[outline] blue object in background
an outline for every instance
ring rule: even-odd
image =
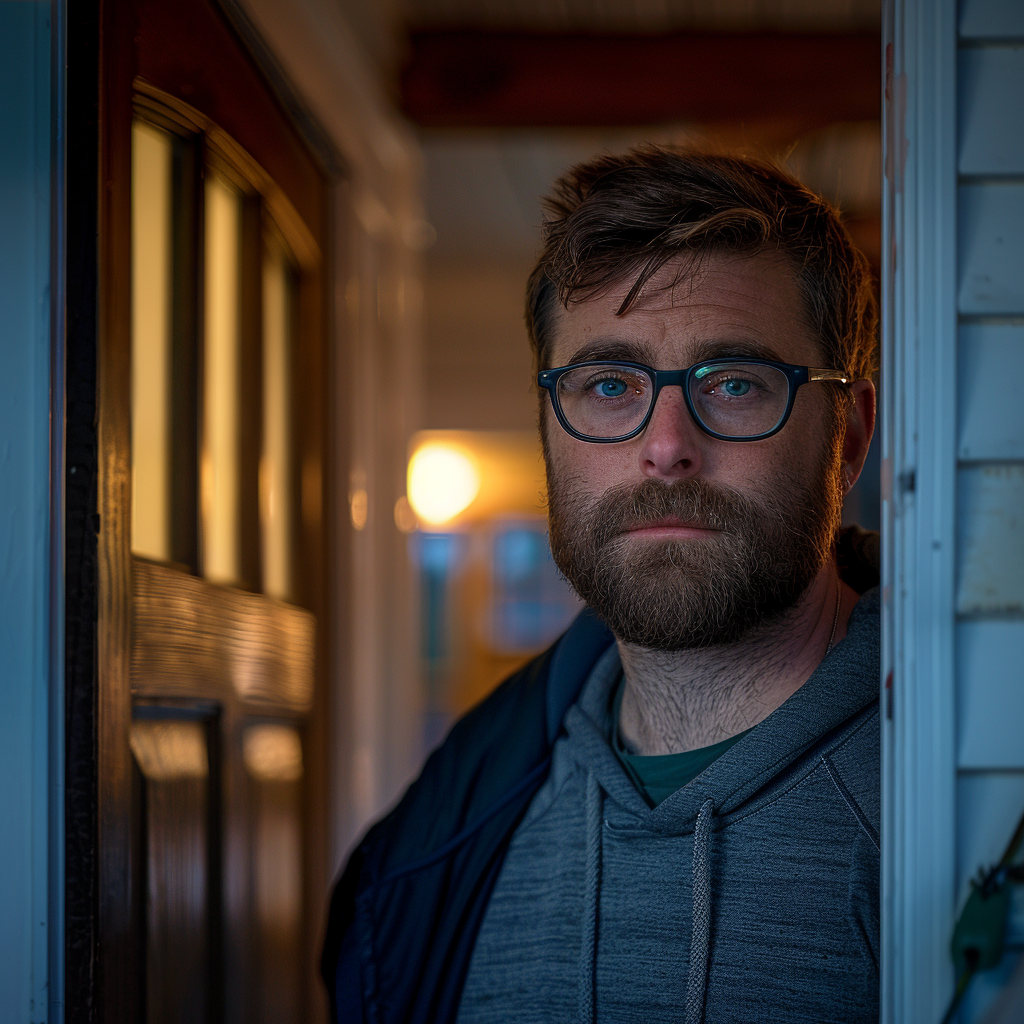
[[[545,522],[539,521],[511,521],[498,526],[494,534],[492,552],[491,642],[495,650],[505,654],[526,654],[543,649],[563,632],[581,608],[581,603],[559,572],[551,556]]]
[[[420,589],[420,656],[425,672],[425,698],[423,736],[426,751],[432,749],[443,737],[451,723],[451,716],[446,707],[443,692],[446,672],[452,652],[453,628],[451,595],[453,578],[464,560],[467,538],[463,534],[418,532],[409,536],[411,561],[419,569]]]
[[[436,692],[444,662],[450,651],[450,635],[451,631],[449,591],[451,578],[462,558],[465,539],[462,535],[450,533],[417,533],[412,535],[413,561],[419,567],[421,584],[421,654],[428,666],[428,683],[432,697]]]

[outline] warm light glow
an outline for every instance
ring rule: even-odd
[[[143,720],[132,723],[130,734],[130,747],[142,771],[148,779],[159,782],[188,778],[205,778],[208,774],[207,742],[204,726],[198,721],[166,720]]]
[[[211,173],[205,180],[205,311],[203,421],[204,440],[201,463],[202,547],[203,575],[211,581],[230,584],[238,581],[240,562],[239,537],[240,488],[239,467],[240,282],[242,197],[223,179]]]
[[[291,408],[294,295],[294,278],[287,257],[278,248],[271,248],[263,260],[263,449],[260,464],[261,534],[263,593],[282,600],[290,600],[292,596],[293,471],[292,412]]]
[[[162,561],[171,560],[170,442],[171,438],[170,395],[171,352],[172,184],[173,143],[168,133],[136,120],[132,128],[132,348],[131,371],[132,418],[132,516],[131,541],[133,552]]]
[[[267,724],[248,727],[245,733],[243,745],[243,759],[249,773],[252,777],[265,781],[280,781],[293,782],[301,778],[303,770],[302,750],[299,735],[293,728],[282,725]]]
[[[480,490],[480,475],[475,462],[467,452],[458,446],[440,441],[424,443],[412,456],[408,470],[408,499],[419,519],[433,526],[447,524],[472,503]]]
[[[411,533],[415,531],[418,525],[416,516],[406,496],[402,496],[397,499],[394,508],[394,519],[396,527],[403,533]]]
[[[350,504],[350,508],[352,525],[357,531],[361,531],[366,526],[368,511],[368,495],[365,488],[357,488],[351,493]]]

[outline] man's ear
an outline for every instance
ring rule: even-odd
[[[843,469],[844,493],[848,493],[853,487],[860,475],[869,449],[874,430],[876,414],[876,394],[873,382],[865,379],[856,381],[850,385],[849,392],[852,399],[847,408],[845,419],[845,430],[842,455]]]

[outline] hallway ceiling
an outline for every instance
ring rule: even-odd
[[[429,255],[430,261],[496,261],[524,265],[532,260],[540,241],[541,199],[556,177],[572,165],[601,151],[618,152],[644,141],[663,142],[700,141],[699,131],[681,125],[677,127],[560,131],[431,131],[420,133],[424,162],[423,190],[427,216],[437,232],[437,241]],[[790,152],[786,163],[804,182],[838,205],[853,222],[876,218],[880,203],[881,141],[877,123],[863,122],[832,127],[802,138]],[[860,243],[870,250],[877,244],[864,237]]]
[[[861,31],[877,29],[880,19],[880,0],[406,0],[401,4],[402,20],[410,26],[556,32],[652,33],[690,30],[709,31]]]

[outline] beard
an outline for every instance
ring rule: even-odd
[[[619,640],[653,650],[671,651],[731,644],[785,616],[831,557],[841,518],[842,496],[839,454],[831,443],[810,481],[798,482],[784,474],[769,493],[753,498],[696,478],[666,483],[651,479],[634,486],[615,487],[595,499],[557,482],[549,470],[549,529],[553,560],[582,599],[603,619]],[[627,531],[667,519],[714,531],[707,538],[659,541],[630,537]]]

